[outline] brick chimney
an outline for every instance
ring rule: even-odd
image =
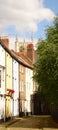
[[[9,47],[9,39],[6,37],[2,37],[1,39],[6,46]]]
[[[27,45],[27,56],[32,62],[33,64],[34,62],[35,54],[34,45],[31,43]]]

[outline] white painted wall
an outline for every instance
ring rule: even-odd
[[[0,65],[5,66],[5,51],[0,44]]]
[[[33,92],[33,80],[32,79],[33,75],[33,71],[31,69],[27,68],[26,69],[26,100],[25,107],[27,112],[31,112],[31,95]]]
[[[0,119],[6,118],[5,117],[5,100],[4,96],[5,92],[5,51],[0,44],[0,66],[1,76],[1,80],[0,93]],[[1,97],[1,95],[2,95],[2,96]]]
[[[5,113],[4,109],[5,107],[5,98],[0,96],[0,119],[4,119]]]
[[[18,62],[17,61],[13,59],[13,74],[12,78],[13,86],[14,92],[15,90],[13,97],[14,100],[13,101],[14,104],[13,109],[13,116],[18,116],[19,114],[19,99],[18,101],[19,95],[19,77],[18,72],[19,74],[18,66]]]

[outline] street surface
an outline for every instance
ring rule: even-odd
[[[12,122],[10,123],[6,123],[3,125],[3,129],[1,126],[0,129],[1,130],[58,130],[57,126],[54,125],[51,117],[49,116],[32,116],[28,117],[20,118],[15,118],[12,124]],[[5,127],[5,128],[4,129],[4,127]]]

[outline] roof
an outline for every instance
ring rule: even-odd
[[[23,59],[23,61],[29,65],[29,66],[33,66],[32,62],[25,54],[24,56],[24,52],[21,52],[17,53],[19,57]]]
[[[29,65],[26,61],[26,63],[21,60],[23,59],[20,59],[19,55],[18,55],[13,51],[10,50],[4,43],[0,38],[0,43],[3,48],[4,48],[6,52],[8,52],[10,56],[14,59],[20,64],[28,68],[32,69],[32,67],[30,63]]]
[[[20,53],[18,53],[13,50],[11,50],[13,55],[19,59],[20,59],[21,62],[28,66],[32,68],[32,64],[25,55],[19,52]]]

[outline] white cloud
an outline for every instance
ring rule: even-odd
[[[0,35],[6,33],[6,28],[13,25],[18,32],[28,31],[32,31],[33,30],[34,32],[37,31],[38,25],[37,27],[37,23],[38,23],[44,19],[51,20],[52,20],[55,15],[53,11],[47,8],[44,8],[43,4],[43,0],[20,0],[22,1],[18,0],[0,0]]]

